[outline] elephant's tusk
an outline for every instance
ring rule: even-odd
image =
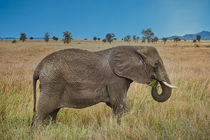
[[[170,84],[164,81],[162,81],[163,83],[164,84],[168,87],[173,88],[177,88],[177,87]]]

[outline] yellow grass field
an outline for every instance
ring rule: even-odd
[[[138,42],[133,42],[115,41],[111,44],[100,41],[84,40],[74,40],[69,44],[63,44],[62,40],[56,41],[50,41],[47,43],[42,40],[32,40],[24,42],[18,41],[12,45],[11,40],[0,40],[0,140],[10,140],[17,139],[22,140],[26,139],[49,140],[77,139],[104,140],[117,140],[121,139],[136,140],[179,140],[195,140],[210,139],[210,46],[210,41],[202,41],[196,44],[191,41],[183,41],[176,43],[169,41],[165,44],[161,42],[150,44]],[[117,123],[116,118],[112,117],[111,109],[103,103],[98,104],[94,106],[83,109],[78,109],[64,108],[58,113],[56,125],[51,123],[30,133],[30,129],[33,113],[32,75],[35,68],[40,61],[47,55],[58,50],[70,48],[74,48],[85,49],[91,51],[103,50],[118,45],[150,45],[157,48],[162,58],[172,83],[178,87],[174,90],[170,99],[163,103],[159,103],[153,100],[150,93],[151,88],[146,85],[136,83],[132,83],[128,93],[127,103],[128,109],[128,113],[123,116],[120,126]]]

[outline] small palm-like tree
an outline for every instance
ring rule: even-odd
[[[65,35],[63,35],[64,37],[64,43],[68,43],[67,44],[71,42],[72,38],[72,36],[70,32],[68,31],[62,33]]]
[[[23,43],[27,38],[25,33],[21,33],[20,36],[20,41],[21,39]]]
[[[111,45],[111,43],[114,39],[115,35],[112,33],[108,33],[106,36],[106,41],[110,43]]]
[[[44,37],[45,42],[48,42],[49,40],[49,33],[45,33],[45,39]]]

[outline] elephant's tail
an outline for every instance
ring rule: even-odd
[[[33,110],[35,114],[36,111],[36,85],[38,78],[39,80],[39,75],[35,72],[33,76],[33,88],[34,102],[34,107]]]

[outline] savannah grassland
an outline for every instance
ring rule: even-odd
[[[188,41],[186,42],[182,41],[177,43],[171,42],[167,42],[165,45],[161,42],[150,44],[145,44],[132,42],[128,43],[121,41],[116,41],[111,44],[100,41],[76,40],[67,45],[60,41],[51,41],[47,43],[42,40],[37,40],[27,41],[23,43],[19,41],[13,45],[10,40],[0,40],[0,140],[25,139],[50,140],[55,139],[59,140],[68,139],[68,140],[75,139],[108,140],[131,139],[139,140],[143,139],[150,140],[160,139],[169,140],[193,140],[210,139],[210,48],[203,46],[210,46],[210,41],[203,41],[197,44],[202,47],[196,48],[194,43]],[[119,126],[116,119],[112,117],[111,109],[103,103],[98,104],[94,106],[83,109],[76,109],[62,108],[58,114],[56,124],[51,123],[30,133],[30,129],[33,113],[32,75],[35,68],[40,61],[47,55],[57,50],[71,48],[78,48],[93,51],[101,50],[119,45],[151,45],[157,48],[162,58],[172,83],[178,87],[174,90],[170,99],[163,103],[155,102],[152,98],[150,92],[151,88],[147,85],[132,83],[128,93],[127,99],[128,113],[124,115]]]

